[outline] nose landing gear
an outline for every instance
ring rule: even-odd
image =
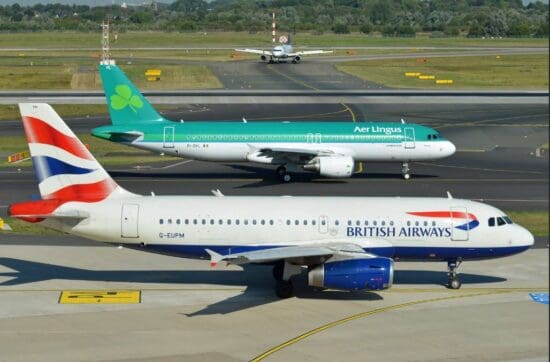
[[[460,266],[461,262],[460,260],[450,260],[452,261],[448,261],[448,288],[451,289],[460,289],[461,285],[461,281],[458,277],[457,268]]]

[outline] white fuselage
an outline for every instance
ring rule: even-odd
[[[501,217],[503,213],[494,207],[473,201],[443,198],[355,197],[283,197],[146,196],[124,198],[111,198],[95,204],[72,202],[63,205],[59,211],[77,209],[89,213],[89,217],[73,227],[63,227],[64,231],[101,241],[125,244],[137,244],[159,251],[191,257],[204,257],[206,247],[228,253],[239,248],[258,248],[338,242],[354,243],[366,250],[377,254],[397,258],[431,260],[486,258],[509,255],[526,249],[533,243],[533,236],[519,225],[512,224],[490,227],[486,221],[491,217]],[[467,217],[435,217],[415,216],[410,213],[427,212],[451,212],[464,213]],[[476,225],[470,225],[473,219],[478,221]]]
[[[346,144],[336,143],[325,143],[321,144],[309,143],[253,143],[199,142],[177,142],[168,144],[161,142],[142,142],[138,140],[128,144],[135,147],[165,154],[199,160],[225,162],[238,162],[251,161],[265,163],[278,163],[279,159],[251,160],[249,156],[260,149],[269,148],[291,148],[310,150],[330,150],[335,154],[349,156],[358,162],[401,162],[435,160],[447,157],[455,153],[456,147],[450,142],[445,140],[437,142],[427,142],[417,141],[410,144],[400,143],[350,143]]]

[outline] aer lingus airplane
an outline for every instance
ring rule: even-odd
[[[351,122],[235,122],[221,121],[199,122],[175,122],[163,118],[115,64],[101,64],[99,68],[112,124],[96,128],[92,131],[93,136],[143,149],[197,160],[225,162],[253,162],[277,165],[277,174],[286,182],[291,180],[291,172],[302,170],[317,172],[324,177],[351,177],[356,161],[402,162],[402,175],[409,179],[409,162],[440,159],[452,155],[456,147],[433,129],[415,124],[376,122],[355,123]]]
[[[461,285],[455,270],[462,260],[502,257],[526,250],[533,244],[533,236],[524,228],[515,224],[501,211],[484,203],[448,198],[350,197],[244,197],[223,196],[218,191],[215,196],[141,196],[125,190],[115,182],[51,107],[46,104],[19,104],[42,199],[12,204],[8,209],[11,216],[76,235],[104,242],[122,244],[142,250],[195,258],[209,258],[213,266],[222,261],[235,264],[257,263],[273,265],[277,295],[288,298],[293,292],[291,278],[307,267],[309,286],[347,290],[378,290],[391,287],[393,279],[393,259],[406,260],[447,261],[449,269],[449,287],[458,289]]]

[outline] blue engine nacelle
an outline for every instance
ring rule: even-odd
[[[308,276],[309,285],[317,287],[346,290],[380,290],[390,288],[393,282],[393,259],[382,257],[372,257],[374,258],[352,259],[330,262],[320,265],[309,271]]]

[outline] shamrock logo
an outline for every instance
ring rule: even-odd
[[[121,110],[129,106],[131,110],[136,114],[138,109],[143,107],[143,103],[139,97],[135,95],[132,95],[132,92],[129,86],[125,85],[117,85],[115,88],[115,94],[111,95],[110,100],[112,108],[116,110]]]

